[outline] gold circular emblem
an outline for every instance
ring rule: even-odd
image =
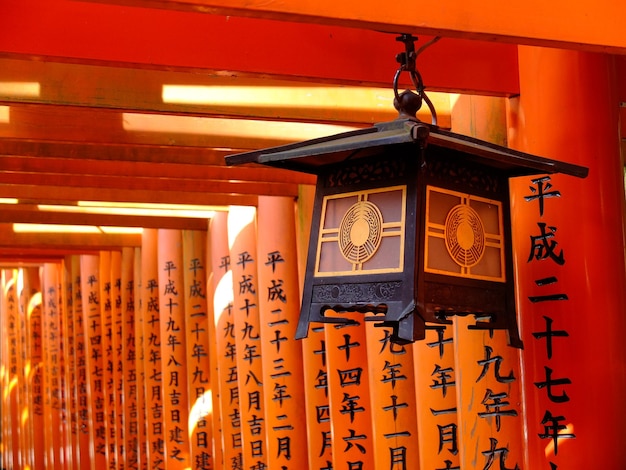
[[[481,259],[485,250],[485,233],[481,218],[477,212],[468,205],[461,204],[456,206],[451,209],[447,216],[445,224],[445,239],[446,247],[451,257],[459,266],[466,267],[471,267],[477,264]]]
[[[363,263],[372,257],[378,249],[381,241],[383,219],[380,211],[377,206],[370,202],[366,201],[359,201],[351,206],[343,217],[339,227],[339,241],[340,251],[344,258],[352,263]]]

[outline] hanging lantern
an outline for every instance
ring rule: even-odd
[[[470,328],[508,330],[510,345],[521,347],[516,315],[508,178],[556,172],[586,178],[587,168],[527,154],[443,130],[436,126],[436,114],[424,91],[422,81],[414,66],[416,56],[411,35],[402,35],[407,51],[397,56],[401,65],[394,79],[395,105],[400,114],[398,119],[367,128],[323,138],[225,157],[228,165],[255,163],[318,175],[301,311],[296,338],[307,337],[310,322],[348,323],[342,312],[360,312],[379,326],[391,327],[393,342],[406,343],[425,338],[426,323],[449,323],[453,315],[473,315],[477,321]],[[402,71],[408,71],[418,92],[397,92],[398,77]],[[423,101],[427,103],[433,116],[433,125],[421,122],[415,116]]]

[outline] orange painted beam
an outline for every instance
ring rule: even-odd
[[[204,11],[220,14],[249,16],[294,21],[329,24],[394,32],[400,31],[422,34],[435,34],[444,36],[513,42],[521,44],[551,46],[600,51],[626,51],[626,38],[623,34],[623,19],[626,15],[626,4],[612,0],[601,0],[594,2],[593,6],[582,2],[528,0],[524,2],[503,2],[496,0],[453,0],[446,2],[445,6],[437,4],[420,7],[410,0],[383,3],[372,0],[351,0],[339,2],[332,0],[320,0],[313,2],[304,2],[297,0],[286,0],[270,2],[258,0],[113,0],[112,3]]]
[[[252,194],[248,195],[243,194],[189,192],[185,191],[156,191],[107,188],[81,187],[72,187],[52,185],[18,184],[0,184],[0,197],[9,198],[16,198],[29,201],[76,201],[80,200],[97,201],[130,202],[190,204],[213,205],[227,205],[231,204],[248,205],[256,205],[258,197]]]
[[[118,249],[125,246],[141,246],[141,236],[133,234],[128,235],[108,234],[53,233],[51,234],[39,233],[14,233],[10,224],[0,223],[0,248],[10,247],[17,250],[23,248],[36,247],[39,249],[66,249],[67,253],[74,249],[80,249],[84,252],[92,252],[96,247],[102,249]]]
[[[43,57],[48,61],[66,61],[165,69],[179,69],[219,75],[256,76],[348,84],[390,85],[397,66],[394,55],[402,50],[394,37],[408,26],[389,23],[384,29],[394,34],[336,26],[332,23],[371,28],[382,25],[380,19],[375,26],[362,19],[352,20],[355,11],[363,11],[364,5],[348,2],[338,5],[330,0],[304,6],[276,4],[287,12],[289,19],[327,24],[306,24],[196,13],[212,3],[218,9],[244,8],[245,2],[187,1],[155,2],[156,6],[192,10],[197,12],[125,7],[118,5],[60,0],[25,0],[18,2],[3,2],[0,8],[3,27],[0,33],[0,55],[7,57]],[[420,69],[427,85],[433,89],[509,95],[518,93],[516,49],[510,45],[446,38],[420,57]],[[246,14],[253,16],[280,16],[277,12],[263,11],[252,1]],[[395,4],[376,8],[375,15],[382,20],[386,9],[398,13]],[[401,15],[421,15],[426,13],[413,7]],[[318,19],[307,16],[306,8],[317,9]],[[341,17],[333,17],[324,9],[340,13]],[[475,14],[484,11],[478,7]]]
[[[122,176],[137,178],[144,177],[155,178],[209,180],[246,181],[261,181],[270,183],[316,184],[316,176],[287,170],[264,167],[235,167],[204,165],[193,165],[173,163],[164,163],[157,165],[145,162],[109,161],[93,160],[82,158],[49,158],[29,157],[5,156],[0,155],[0,171],[15,172],[52,173],[61,173],[69,175],[79,175]]]
[[[398,115],[393,106],[393,93],[391,80],[382,87],[349,86],[298,80],[282,80],[265,77],[245,77],[240,74],[191,73],[179,70],[154,70],[127,65],[123,67],[16,59],[0,57],[0,103],[24,103],[90,107],[118,110],[198,116],[239,117],[310,122],[373,123],[395,119]],[[445,94],[432,93],[430,97],[434,103],[442,126],[449,127],[445,121],[449,111],[449,97]],[[425,107],[417,116],[426,121],[430,120],[429,110]]]
[[[193,164],[220,165],[224,164],[224,156],[232,153],[237,153],[244,150],[235,148],[227,149],[184,145],[184,143],[180,143],[163,145],[135,144],[127,142],[78,142],[54,141],[34,138],[28,139],[7,137],[0,139],[0,155],[70,158],[79,158],[97,160],[112,160],[132,162],[141,162],[162,163],[175,162],[179,164]]]
[[[298,193],[298,184],[291,184],[273,183],[260,181],[250,182],[215,180],[199,180],[171,178],[128,177],[124,176],[68,175],[61,173],[51,173],[43,174],[31,172],[10,172],[0,171],[0,184],[46,185],[50,184],[54,185],[80,188],[85,187],[108,189],[127,189],[146,191],[183,191],[191,193],[234,193],[254,195],[288,196],[295,197]]]
[[[0,105],[0,138],[25,139],[32,141],[50,141],[105,144],[118,144],[164,146],[168,145],[228,149],[256,149],[336,134],[364,126],[297,122],[275,121],[256,119],[236,119],[143,113],[130,113],[82,107],[28,104],[13,104],[7,107]]]
[[[206,230],[207,220],[199,218],[159,217],[127,216],[92,214],[81,213],[79,217],[74,213],[41,211],[31,205],[23,204],[4,205],[0,211],[0,223],[26,223],[72,225],[84,225],[126,227],[161,228],[169,228]]]

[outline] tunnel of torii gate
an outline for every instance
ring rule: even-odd
[[[622,130],[626,97],[626,38],[620,21],[626,17],[626,4],[604,0],[592,4],[450,0],[446,5],[364,1],[270,2],[242,0],[25,0],[0,3],[0,409],[1,469],[326,470],[490,469],[571,470],[625,468],[626,308],[624,168]],[[258,165],[226,166],[226,156],[328,136],[395,119],[392,84],[402,46],[395,38],[401,33],[417,36],[417,67],[437,113],[439,128],[493,144],[589,169],[586,179],[558,173],[515,177],[510,180],[511,233],[517,321],[522,348],[510,347],[504,330],[472,329],[472,315],[457,315],[444,322],[427,324],[423,341],[392,343],[389,329],[364,321],[364,313],[345,313],[351,324],[310,324],[307,338],[296,339],[312,218],[316,176]],[[416,117],[430,123],[430,111],[424,106]]]

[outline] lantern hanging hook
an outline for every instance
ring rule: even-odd
[[[433,125],[437,125],[437,118],[436,111],[432,102],[426,94],[422,77],[416,67],[416,59],[424,50],[439,40],[441,37],[435,37],[423,45],[416,52],[415,47],[415,42],[417,38],[410,34],[403,34],[396,38],[396,40],[405,44],[405,51],[396,55],[396,60],[400,65],[395,74],[393,82],[394,98],[395,96],[394,105],[401,115],[407,115],[414,118],[417,112],[421,107],[422,102],[426,102],[431,114],[431,121]],[[417,94],[407,90],[401,93],[398,92],[398,84],[400,76],[402,72],[408,72]]]

